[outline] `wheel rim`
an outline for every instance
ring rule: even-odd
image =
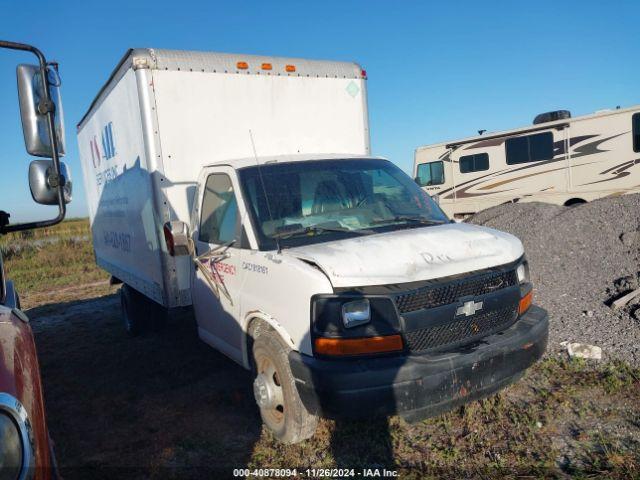
[[[257,363],[257,375],[254,381],[254,394],[256,401],[267,421],[274,425],[279,425],[284,422],[285,414],[285,407],[284,394],[280,380],[280,376],[272,360],[268,357],[264,356],[259,356]]]

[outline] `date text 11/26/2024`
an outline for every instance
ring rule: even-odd
[[[259,468],[255,469],[233,469],[233,476],[247,478],[251,477],[278,478],[295,478],[299,477],[314,478],[391,478],[398,477],[398,472],[395,470],[390,470],[383,468],[364,468],[360,469],[346,468],[328,468],[286,469]]]

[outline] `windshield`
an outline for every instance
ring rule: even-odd
[[[449,220],[436,203],[401,170],[389,161],[372,159],[346,159],[264,164],[240,169],[239,176],[261,249],[274,249],[278,240],[281,247],[289,247],[401,229],[422,227],[445,223]]]

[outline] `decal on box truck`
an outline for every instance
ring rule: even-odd
[[[107,160],[113,158],[116,153],[113,133],[112,122],[110,122],[103,128],[101,136],[102,154],[95,134],[90,141],[92,158],[95,169],[99,167],[102,158]]]
[[[107,160],[114,158],[116,154],[115,144],[113,132],[113,122],[109,122],[102,130],[101,137],[102,152],[100,149],[100,145],[95,134],[90,140],[90,148],[93,166],[96,170],[100,167],[102,159]],[[118,175],[117,166],[114,165],[96,173],[96,184],[100,186],[115,179]]]

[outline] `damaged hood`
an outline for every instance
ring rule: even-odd
[[[282,253],[317,265],[327,276],[334,287],[349,287],[379,285],[426,280],[459,274],[505,264],[516,260],[523,255],[523,247],[519,239],[507,233],[488,228],[463,223],[442,225],[408,229],[287,249]]]

